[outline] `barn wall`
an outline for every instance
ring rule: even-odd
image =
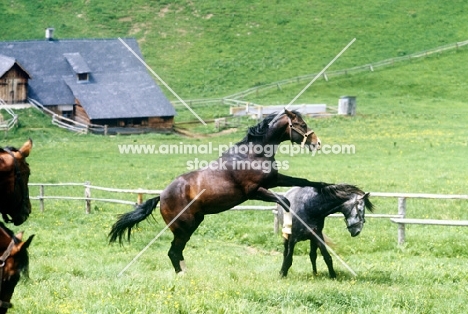
[[[164,116],[162,117],[149,117],[148,120],[148,126],[152,128],[163,129],[169,129],[173,128],[174,122],[174,117],[172,116]]]
[[[84,109],[79,103],[78,100],[76,105],[75,103],[73,115],[73,119],[78,122],[85,124],[89,124],[92,122]]]
[[[93,124],[102,125],[106,125],[110,127],[119,127],[142,128],[149,128],[161,130],[172,129],[173,127],[173,116],[169,117],[155,117],[133,118],[129,118],[107,119],[92,119],[91,122]]]
[[[16,64],[14,64],[11,69],[4,74],[0,79],[0,98],[4,100],[5,102],[10,104],[26,102],[27,98],[27,93],[28,75]]]

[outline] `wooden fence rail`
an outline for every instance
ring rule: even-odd
[[[30,196],[30,199],[39,201],[41,213],[45,208],[44,201],[48,199],[61,200],[76,200],[85,202],[85,211],[88,215],[91,211],[91,203],[95,201],[102,202],[109,202],[118,204],[131,205],[142,204],[144,195],[159,195],[163,190],[133,189],[123,189],[95,186],[88,182],[83,183],[30,183],[29,186],[39,186],[39,196]],[[454,226],[468,226],[468,220],[443,220],[406,218],[406,199],[411,198],[434,199],[455,199],[468,200],[468,195],[421,194],[415,193],[399,193],[371,192],[371,197],[397,198],[397,214],[366,214],[366,217],[377,218],[385,218],[397,224],[398,244],[403,244],[405,241],[405,224],[412,224],[437,225]],[[45,187],[67,187],[80,187],[84,189],[84,196],[80,197],[66,196],[45,196]],[[281,229],[282,222],[278,218],[276,205],[240,205],[235,207],[231,210],[246,210],[271,211],[274,215],[274,229],[276,233]],[[92,197],[92,190],[96,190],[114,193],[123,193],[136,195],[136,202],[118,199]],[[342,217],[342,214],[334,214],[330,217]]]
[[[4,109],[9,116],[9,118],[5,118],[0,112],[0,130],[4,130],[6,132],[5,133],[10,130],[18,124],[18,117],[11,109],[6,106],[7,105],[4,100],[0,98],[0,110]]]

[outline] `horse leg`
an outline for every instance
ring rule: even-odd
[[[330,278],[336,278],[336,274],[333,267],[333,263],[332,258],[328,251],[327,250],[325,245],[320,241],[318,242],[318,246],[320,250],[326,264],[328,268],[329,272]],[[321,239],[323,242],[324,240],[324,238],[322,232],[319,232],[318,235]]]
[[[183,255],[183,251],[192,234],[198,227],[204,219],[204,215],[200,213],[199,213],[185,217],[183,221],[175,221],[171,227],[171,229],[174,235],[174,239],[171,243],[171,246],[168,252],[169,257],[176,273],[185,272],[186,269],[185,264],[185,260]]]
[[[265,188],[261,187],[259,187],[255,193],[249,196],[249,199],[256,200],[260,200],[268,202],[275,202],[282,206],[286,212],[289,212],[290,204],[289,200],[285,197],[281,195],[273,193]]]
[[[293,239],[292,241],[292,236],[290,236],[289,239],[284,239],[283,263],[281,269],[280,274],[282,277],[286,277],[289,270],[292,264],[293,260],[293,256],[294,248],[296,243]]]
[[[182,253],[189,239],[174,234],[174,239],[171,243],[171,246],[168,252],[168,255],[170,259],[176,273],[180,273],[181,272],[186,270],[181,268],[184,266],[184,258]]]
[[[317,275],[316,258],[317,260],[317,251],[318,245],[317,247],[317,242],[315,239],[311,239],[313,240],[310,240],[310,250],[309,255],[312,266],[314,276],[315,275]]]
[[[271,188],[280,186],[289,187],[293,186],[306,187],[313,187],[319,189],[323,188],[329,185],[331,185],[330,184],[323,182],[314,182],[303,178],[299,178],[288,176],[281,174],[278,173],[276,182],[274,182],[267,187]]]

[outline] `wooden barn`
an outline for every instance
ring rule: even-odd
[[[105,125],[112,127],[146,128],[162,130],[172,129],[176,113],[174,108],[144,66],[119,39],[72,39],[60,40],[49,37],[43,40],[0,42],[0,72],[1,76],[0,97],[7,101],[24,101],[29,97],[55,113],[82,123]],[[142,58],[137,41],[131,38],[123,41]]]
[[[0,99],[4,99],[5,103],[10,104],[23,103],[27,101],[27,91],[28,81],[31,77],[27,71],[13,58],[8,57],[0,54]]]

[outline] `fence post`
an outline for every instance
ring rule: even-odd
[[[406,214],[406,198],[402,197],[403,198],[398,198],[398,215],[402,216],[401,217],[401,218],[405,218]],[[405,224],[403,223],[399,223],[398,226],[398,244],[400,245],[404,244],[405,240]]]
[[[39,193],[39,197],[40,207],[41,212],[44,212],[44,185],[40,185]]]
[[[85,199],[86,205],[86,214],[90,214],[91,210],[91,199],[90,201],[91,195],[91,190],[89,186],[91,182],[87,181],[85,183],[85,195],[86,201]]]
[[[138,191],[137,198],[137,204],[139,205],[143,203],[143,193],[139,192]]]
[[[274,215],[274,232],[275,234],[279,233],[280,228],[279,227],[279,222],[278,211],[276,210],[272,210],[272,212]]]

